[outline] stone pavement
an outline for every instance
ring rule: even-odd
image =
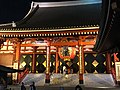
[[[115,85],[114,81],[111,74],[84,74],[84,86],[87,87],[107,87],[105,88],[110,87],[114,87]],[[50,77],[50,86],[58,86],[69,87],[69,86],[73,87],[79,84],[79,75],[77,74],[66,74],[68,75],[62,74],[52,74]],[[29,86],[34,80],[36,86],[44,86],[45,84],[45,74],[28,74],[23,80],[22,82],[24,82],[24,84]]]
[[[75,86],[79,84],[79,75],[77,74],[70,74],[66,75],[62,74],[52,74],[50,78],[51,82],[50,80],[50,84],[45,84],[45,74],[29,74],[23,79],[23,83],[24,82],[27,89],[28,90],[29,90],[30,83],[31,84],[34,80],[35,84],[35,85],[37,89],[38,90],[63,90],[63,89],[64,88],[64,90],[71,90],[75,90]],[[120,90],[120,87],[116,87],[113,79],[111,74],[84,74],[84,83],[83,85],[79,85],[81,86],[83,90],[102,90],[100,89],[105,90]],[[8,89],[12,88],[10,89],[12,90],[20,90],[20,86],[21,84],[17,85],[12,85],[8,86]],[[64,87],[62,88],[60,87]]]
[[[63,90],[63,89],[64,88],[64,90],[71,90],[75,90],[75,87],[64,87],[62,88],[60,87],[46,86],[38,86],[37,85],[36,90]],[[102,90],[100,89],[105,90],[120,90],[120,87],[106,88],[102,88],[104,87],[100,88],[94,87],[95,88],[91,87],[86,87],[83,85],[81,85],[82,89],[83,90]],[[11,85],[7,87],[7,90],[10,90],[11,87],[11,90],[21,90],[20,87],[20,85]],[[29,90],[29,86],[26,86],[26,89]]]

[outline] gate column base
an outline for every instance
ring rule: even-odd
[[[46,75],[45,83],[50,83],[50,76],[51,75],[47,74]]]
[[[79,74],[79,84],[84,84],[83,78],[83,74]]]
[[[45,79],[45,83],[50,83],[50,79]]]
[[[84,84],[83,80],[79,80],[79,84]]]

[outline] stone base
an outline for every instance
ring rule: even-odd
[[[120,81],[116,81],[116,83],[119,87],[120,85]]]
[[[79,80],[79,84],[83,84],[84,83],[83,80]]]
[[[45,83],[50,83],[50,79],[45,79]]]

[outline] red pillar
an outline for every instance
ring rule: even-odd
[[[45,83],[50,83],[50,46],[47,46],[47,55],[46,68],[46,76]]]
[[[33,52],[32,65],[32,73],[36,73],[36,53],[35,55],[37,48],[35,47],[33,47]]]
[[[56,47],[56,56],[55,69],[55,73],[59,73],[58,72],[59,61],[58,58],[58,47]]]
[[[111,57],[109,52],[107,52],[106,55],[106,65],[107,73],[110,74],[111,72]]]
[[[84,83],[83,79],[84,69],[84,57],[83,53],[84,55],[83,50],[83,46],[81,46],[83,45],[79,46],[79,84],[83,84]]]
[[[15,63],[18,63],[18,67],[14,68],[17,69],[19,70],[20,68],[20,57],[21,45],[20,47],[21,43],[21,42],[18,41],[16,44],[16,48],[15,52],[16,50],[15,57]],[[20,74],[18,72],[17,78],[17,82],[19,82],[20,78]]]

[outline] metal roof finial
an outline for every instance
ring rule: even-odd
[[[12,23],[12,27],[16,27],[16,24],[13,20]]]

